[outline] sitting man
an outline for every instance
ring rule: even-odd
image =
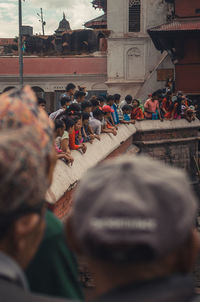
[[[200,301],[200,297],[195,298],[193,281],[191,274],[198,255],[200,246],[198,233],[194,226],[197,213],[197,201],[183,172],[164,165],[149,158],[139,156],[134,158],[124,157],[104,163],[90,170],[83,178],[75,195],[71,215],[67,222],[67,228],[68,238],[72,238],[71,245],[76,251],[85,256],[91,272],[94,276],[98,298],[97,302],[126,301],[149,302],[165,302]]]

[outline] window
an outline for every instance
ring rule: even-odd
[[[141,5],[140,0],[129,0],[129,32],[140,32],[140,21]]]

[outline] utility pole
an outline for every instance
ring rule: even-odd
[[[43,10],[41,7],[40,11],[40,15],[39,12],[37,15],[40,17],[39,22],[41,22],[42,26],[42,31],[44,37],[45,34],[44,27],[46,24],[45,20],[44,22],[43,14]]]
[[[18,45],[19,61],[19,71],[20,85],[21,89],[23,86],[23,59],[22,42],[22,5],[21,0],[18,0],[19,12],[19,38]]]

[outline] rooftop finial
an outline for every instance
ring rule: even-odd
[[[64,12],[63,13],[63,19],[66,19],[66,16]]]

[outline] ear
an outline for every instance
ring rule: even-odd
[[[29,214],[31,215],[27,215],[20,218],[14,223],[14,240],[15,246],[17,246],[20,250],[24,248],[25,248],[26,242],[27,241],[23,239],[25,239],[31,234],[39,223],[41,219],[41,217],[37,214]]]
[[[66,240],[69,246],[69,248],[77,254],[80,255],[82,254],[80,247],[74,233],[72,225],[72,217],[73,216],[69,215],[65,223],[65,228]]]
[[[178,260],[179,266],[182,272],[187,273],[192,271],[193,270],[199,254],[200,248],[200,239],[198,231],[195,229],[194,228],[191,232],[190,236],[188,239],[188,240],[185,245],[181,247],[178,257]]]

